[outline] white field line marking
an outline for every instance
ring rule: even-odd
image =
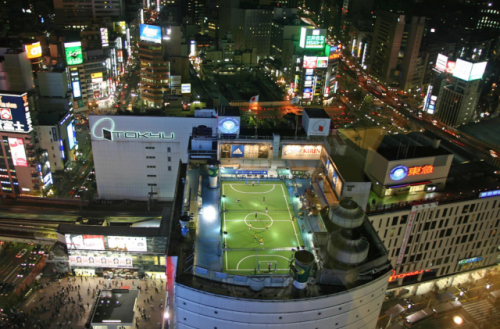
[[[233,220],[225,220],[228,222],[234,222],[243,221],[245,220],[239,219],[235,219]],[[272,219],[273,221],[280,222],[290,222],[290,220],[276,220]]]
[[[224,213],[225,205],[225,198],[223,198],[223,208],[222,206],[224,228],[223,232],[227,231],[226,229],[225,212]],[[228,259],[227,250],[225,251],[226,265],[226,270],[228,270]],[[225,186],[225,184],[223,184],[222,187],[223,195],[225,194],[224,190]],[[225,241],[225,238],[224,239]]]
[[[282,188],[283,196],[284,196],[287,207],[290,217],[292,226],[295,233],[295,234],[297,241],[297,246],[300,246],[300,242],[298,238],[298,235],[296,231],[294,223],[292,219],[292,217],[288,204],[287,200],[283,186],[283,185],[280,184],[281,188]]]
[[[284,256],[278,255],[250,255],[243,258],[238,262],[236,270],[239,270],[239,266],[241,262],[250,257],[280,257],[286,259],[288,261],[290,261],[290,259]],[[272,260],[268,261],[271,262],[271,261]],[[251,268],[250,270],[252,270]]]
[[[238,190],[233,187],[233,184],[229,184],[232,189],[237,192],[245,194],[258,194],[269,193],[273,191],[275,187],[275,186],[273,183],[271,190],[267,191],[259,192],[246,192]]]

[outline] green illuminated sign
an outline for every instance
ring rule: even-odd
[[[307,35],[305,41],[305,48],[323,48],[325,43],[325,36],[321,35]]]
[[[81,42],[74,42],[70,43],[64,43],[66,60],[68,66],[73,65],[82,64],[83,62],[83,56],[82,51]]]

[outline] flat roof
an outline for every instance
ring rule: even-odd
[[[111,290],[102,290],[97,298],[93,309],[91,322],[93,325],[105,323],[117,323],[114,321],[119,321],[124,324],[133,324],[134,318],[134,307],[139,294],[139,290],[119,289],[113,289]]]
[[[239,117],[240,115],[239,107],[227,106],[222,106],[217,109],[217,111],[219,116],[230,116],[228,117],[234,116]]]
[[[304,110],[307,114],[309,118],[323,118],[330,119],[329,115],[326,112],[323,108],[305,108]]]

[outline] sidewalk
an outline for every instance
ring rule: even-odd
[[[109,288],[114,282],[113,288],[119,288],[123,286],[130,286],[130,289],[136,289],[139,285],[142,289],[139,294],[134,323],[136,329],[157,329],[162,327],[163,321],[163,311],[166,298],[165,279],[162,284],[161,279],[144,281],[138,279],[132,280],[110,280],[102,278],[78,277],[67,278],[51,283],[45,287],[50,278],[42,278],[44,288],[36,291],[25,301],[18,308],[30,317],[25,328],[66,329],[80,329],[84,328],[94,301],[93,295],[97,289],[106,289],[105,285]],[[57,295],[62,297],[59,302],[51,301]],[[142,317],[139,310],[145,309],[146,318]],[[82,301],[78,301],[78,293],[81,293]],[[155,291],[155,287],[159,289],[157,294]],[[65,293],[61,295],[63,288]]]

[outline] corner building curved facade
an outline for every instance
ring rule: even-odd
[[[176,295],[175,304],[177,329],[204,328],[230,329],[271,328],[304,329],[330,329],[339,328],[360,329],[375,328],[384,299],[390,271],[374,280],[354,288],[332,293],[321,292],[322,286],[313,286],[309,292],[311,296],[295,297],[291,294],[276,291],[281,297],[272,298],[274,291],[270,293],[266,290],[256,294],[255,299],[220,294],[206,284],[207,288],[200,287],[200,289],[176,283]],[[230,287],[223,290],[226,294]]]

